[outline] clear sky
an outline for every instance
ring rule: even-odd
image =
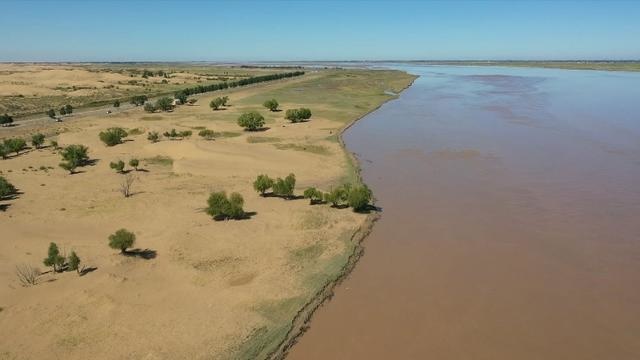
[[[640,1],[426,1],[221,1],[66,1],[44,0],[35,2],[0,0],[0,61],[231,61],[441,59],[640,59]]]

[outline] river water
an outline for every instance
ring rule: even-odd
[[[336,290],[335,297],[315,314],[309,330],[292,349],[289,359],[521,359],[640,359],[640,73],[489,67],[397,66],[421,77],[398,98],[358,122],[344,136],[348,148],[360,158],[364,179],[372,188],[384,213],[365,243],[365,254],[349,278]]]

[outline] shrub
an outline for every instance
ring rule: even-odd
[[[126,199],[132,195],[131,188],[133,184],[136,180],[136,177],[132,174],[126,174],[121,184],[120,185],[120,191]]]
[[[30,265],[22,264],[16,266],[16,275],[21,284],[25,287],[35,285],[37,284],[37,279],[40,274],[40,270]]]
[[[198,100],[199,99],[193,98],[189,98],[187,101],[188,104],[190,105],[194,105]]]
[[[59,111],[60,115],[66,115],[66,109],[64,106],[60,108]]]
[[[158,132],[154,131],[148,133],[147,139],[153,143],[155,143],[159,141],[160,140],[160,136]]]
[[[51,266],[54,272],[59,271],[64,264],[65,258],[60,255],[59,249],[56,243],[51,242],[48,249],[48,255],[43,261],[44,266]]]
[[[295,175],[291,172],[285,179],[277,178],[273,186],[273,192],[275,195],[283,197],[287,199],[292,198],[294,190],[296,181]]]
[[[185,104],[187,101],[187,97],[188,97],[186,93],[182,91],[179,91],[174,94],[175,99],[179,100],[180,102],[180,104]]]
[[[257,112],[253,111],[254,112],[248,112],[243,114],[239,117],[237,121],[238,125],[242,127],[246,130],[253,131],[260,129],[264,126],[265,121],[263,116]]]
[[[134,158],[129,161],[129,165],[135,169],[137,171],[138,171],[139,161],[139,160]]]
[[[228,104],[229,98],[228,96],[224,96],[222,97],[221,98],[222,106],[227,106]]]
[[[311,115],[312,115],[310,109],[306,108],[301,108],[297,109],[291,109],[287,110],[285,114],[285,118],[293,123],[295,123],[310,119]]]
[[[127,248],[131,247],[134,245],[136,238],[135,234],[125,229],[120,229],[113,234],[109,236],[109,246],[114,249],[117,249],[121,251],[121,253],[125,253]]]
[[[184,130],[186,131],[181,131],[179,134],[180,137],[185,138],[190,137],[192,135],[192,131],[190,130]]]
[[[341,186],[332,189],[327,193],[324,194],[324,200],[329,203],[331,203],[334,208],[339,206],[348,199],[348,186]]]
[[[213,130],[205,129],[203,130],[202,130],[197,134],[201,137],[207,140],[212,140],[215,138],[216,134]]]
[[[7,159],[9,152],[9,151],[3,143],[0,143],[0,157],[2,157],[2,159]]]
[[[60,148],[58,142],[54,140],[50,140],[49,143],[51,147],[55,150],[59,150]]]
[[[55,110],[51,109],[49,109],[46,113],[47,116],[53,119],[54,119],[56,115]]]
[[[80,274],[80,266],[81,260],[75,252],[76,251],[72,251],[68,259],[68,269],[77,271],[78,274]]]
[[[159,109],[166,112],[172,110],[174,106],[173,105],[173,101],[171,98],[167,97],[163,97],[159,99],[156,102],[155,106]]]
[[[260,193],[263,197],[265,195],[266,191],[274,186],[274,180],[272,179],[268,176],[264,174],[258,175],[253,184],[254,189]]]
[[[66,104],[68,105],[65,105],[64,109],[65,109],[66,114],[72,114],[73,112],[73,108],[70,104]]]
[[[179,134],[175,129],[173,129],[169,132],[162,133],[164,134],[162,135],[172,140],[180,135]]]
[[[310,199],[310,203],[311,205],[316,204],[322,202],[324,194],[320,191],[313,187],[310,187],[305,190],[303,194],[304,198],[306,198]]]
[[[124,171],[125,163],[121,160],[120,160],[116,162],[110,162],[110,168],[114,169],[115,170],[119,173],[123,173]]]
[[[44,144],[45,136],[44,134],[38,133],[32,135],[31,140],[32,145],[37,149],[38,149]]]
[[[271,100],[266,100],[263,104],[264,107],[267,108],[271,111],[277,111],[279,104],[276,99],[269,99]]]
[[[219,97],[217,97],[210,102],[209,105],[214,111],[219,109],[225,102],[225,101],[223,98]]]
[[[0,200],[15,194],[17,190],[16,189],[11,183],[7,181],[4,177],[0,176]]]
[[[148,99],[149,98],[145,95],[140,95],[136,96],[133,96],[130,102],[136,106],[143,105]]]
[[[115,128],[110,128],[103,132],[99,133],[100,140],[104,142],[108,146],[114,146],[122,143],[122,139],[128,135],[126,131],[122,128],[118,127],[113,127]]]
[[[5,113],[4,115],[0,115],[0,125],[4,125],[3,126],[13,123],[13,118],[7,114]]]
[[[5,139],[3,142],[3,148],[8,152],[15,152],[18,156],[20,151],[26,148],[26,142],[24,139],[20,138],[8,138],[10,139]]]
[[[113,104],[113,107],[118,108],[120,107],[120,102],[119,100],[115,100]]]
[[[367,209],[372,197],[372,192],[367,186],[363,184],[354,187],[350,189],[347,200],[349,205],[353,208],[354,211],[359,212]]]
[[[81,145],[69,145],[62,150],[61,154],[63,161],[59,166],[71,173],[79,166],[83,166],[87,164],[89,159],[88,154],[88,147]]]
[[[242,196],[238,193],[232,193],[228,199],[224,191],[219,192],[212,192],[208,200],[208,206],[206,210],[207,214],[215,218],[224,219],[242,219],[245,215],[243,208],[244,201]]]
[[[155,105],[151,103],[146,103],[144,106],[143,110],[150,113],[154,113],[157,109]]]

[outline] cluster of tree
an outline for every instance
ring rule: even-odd
[[[297,71],[291,72],[274,74],[251,77],[235,81],[225,81],[220,83],[205,85],[200,85],[183,89],[181,91],[190,96],[190,95],[233,88],[263,82],[304,75],[305,71]]]
[[[119,173],[125,173],[124,168],[125,170],[125,163],[121,160],[116,161],[118,162],[110,162],[110,168],[114,169],[115,170]],[[139,160],[135,158],[131,158],[128,164],[138,172]]]
[[[32,135],[31,140],[32,145],[37,149],[39,149],[44,143],[45,139],[45,135],[40,133],[37,133]]]
[[[148,100],[148,97],[145,95],[136,95],[138,96],[133,96],[130,101],[130,103],[136,106],[144,105]]]
[[[80,267],[81,260],[77,254],[73,250],[68,257],[66,257],[60,253],[60,251],[56,243],[52,242],[49,245],[47,257],[43,259],[43,263],[45,266],[52,267],[54,273],[64,271],[65,269],[71,271],[75,270],[80,275],[82,271]]]
[[[212,100],[209,105],[214,111],[219,109],[223,106],[227,106],[228,100],[229,100],[228,96],[224,96],[222,97],[218,97]]]
[[[69,104],[66,105],[60,108],[59,113],[62,115],[67,115],[72,114],[73,111],[73,107]],[[54,115],[55,117],[55,114]]]
[[[151,71],[145,69],[144,71],[143,69],[143,72],[142,77],[144,78],[153,77],[154,75],[155,74]]]
[[[69,171],[71,175],[74,173],[76,168],[78,167],[87,165],[89,163],[88,150],[87,146],[81,145],[70,145],[61,150],[61,155],[63,161],[59,165],[62,169]]]
[[[279,106],[279,104],[277,100],[275,99],[269,99],[271,100],[266,100],[263,104],[263,106],[273,112],[277,111]]]
[[[181,131],[177,132],[175,128],[170,131],[165,132],[164,131],[163,136],[171,140],[177,139],[178,138],[183,139],[191,136],[193,131],[189,130]]]
[[[244,113],[237,120],[238,125],[249,131],[254,131],[262,129],[265,123],[264,117],[259,113],[255,111]]]
[[[306,108],[300,108],[296,109],[288,109],[285,114],[285,118],[293,123],[301,122],[310,119],[312,115],[310,109]]]
[[[15,194],[16,194],[17,189],[8,181],[4,178],[5,177],[0,176],[0,200],[2,200]]]
[[[113,234],[108,237],[109,241],[109,246],[114,249],[120,250],[122,254],[126,253],[126,249],[131,247],[134,245],[136,238],[135,234],[125,229],[119,229]]]
[[[21,138],[10,138],[4,139],[0,146],[0,157],[6,159],[10,153],[15,153],[17,157],[22,150],[26,148],[27,144],[25,140]]]
[[[163,97],[159,99],[158,99],[155,104],[148,102],[144,105],[144,111],[152,113],[158,110],[164,111],[167,112],[173,109],[174,108],[172,99],[168,97]]]
[[[5,113],[6,114],[0,115],[0,125],[5,126],[6,126],[9,124],[13,123],[13,120],[14,121],[12,117]]]
[[[108,146],[114,146],[123,142],[122,139],[128,136],[127,132],[123,128],[117,127],[113,127],[99,133],[100,140]]]
[[[353,186],[349,184],[344,184],[344,185],[331,189],[330,191],[324,194],[324,201],[332,204],[333,207],[338,207],[345,204],[353,208],[354,211],[359,212],[367,209],[372,198],[372,192],[365,184]]]
[[[245,217],[245,213],[243,209],[244,201],[243,197],[238,192],[231,193],[228,198],[225,191],[211,193],[208,199],[207,204],[206,212],[215,219],[221,220],[222,219],[241,219]]]
[[[283,179],[282,178],[278,178],[274,180],[265,174],[258,175],[256,179],[253,184],[254,189],[259,192],[261,196],[265,196],[270,188],[273,195],[285,198],[286,199],[291,199],[294,194],[295,185],[296,181],[295,175],[291,173]]]

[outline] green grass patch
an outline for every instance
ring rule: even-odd
[[[164,117],[159,115],[152,115],[150,116],[145,116],[141,117],[141,120],[146,121],[159,121],[164,119]]]
[[[257,136],[248,136],[246,140],[247,140],[248,143],[272,143],[279,142],[283,139],[277,137]]]
[[[282,150],[286,150],[303,151],[316,154],[323,155],[330,155],[331,153],[327,147],[321,145],[303,144],[299,144],[288,143],[284,144],[273,144],[277,149]]]
[[[143,160],[148,165],[168,166],[172,166],[174,161],[171,157],[165,156],[156,156],[151,158],[147,158]]]
[[[127,131],[128,135],[137,136],[135,135],[140,135],[145,133],[145,131],[139,128],[135,128]]]
[[[216,137],[225,138],[231,138],[240,136],[243,134],[240,132],[227,131],[223,131],[215,134],[220,134]]]

